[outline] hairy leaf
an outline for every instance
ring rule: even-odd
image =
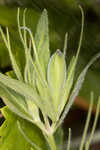
[[[43,136],[39,128],[38,128],[34,125],[30,123],[25,120],[22,119],[13,113],[7,108],[9,107],[5,107],[1,109],[2,112],[6,120],[5,120],[3,124],[0,128],[0,137],[1,135],[0,142],[0,150],[30,150],[32,147],[33,149],[34,150],[38,150],[34,147],[37,147],[41,149],[42,150],[47,150],[47,147]],[[19,121],[20,125],[21,131],[23,131],[25,136],[23,136],[19,129],[18,124]],[[26,137],[28,138],[25,138]]]
[[[44,10],[40,18],[38,23],[36,32],[35,36],[35,40],[36,46],[38,53],[40,63],[42,66],[43,74],[44,72],[46,76],[46,71],[48,63],[50,57],[49,44],[49,40],[48,25],[48,19],[47,12],[48,11]]]
[[[61,123],[64,119],[65,117],[68,113],[75,99],[78,94],[80,89],[82,86],[82,84],[85,78],[87,72],[90,66],[100,57],[100,53],[99,53],[95,56],[94,56],[84,69],[79,76],[77,80],[73,90],[70,97],[68,102],[66,106],[63,114],[61,118],[60,123],[61,125]]]
[[[23,118],[28,120],[31,121],[33,120],[31,115],[29,113],[27,109],[27,104],[25,102],[25,98],[22,96],[17,94],[17,93],[10,89],[2,85],[0,85],[0,95],[2,98],[5,104],[15,113],[21,117],[23,117]]]
[[[59,103],[62,89],[64,86],[66,79],[66,65],[64,56],[62,52],[61,51],[57,50],[51,57],[49,61],[48,69],[47,74],[48,83],[52,94],[53,96],[53,101],[56,112],[57,111]]]
[[[46,104],[45,102],[38,94],[36,91],[34,91],[32,87],[27,84],[26,84],[22,82],[11,78],[7,76],[0,73],[0,81],[1,85],[5,85],[5,87],[7,87],[12,90],[19,94],[20,95],[24,96],[27,100],[32,100],[41,110],[41,111],[45,112],[44,111],[48,114],[51,114],[53,119],[55,116],[54,112],[51,110],[53,110],[51,106],[48,110],[48,108],[46,105],[48,102]],[[6,96],[6,93],[5,94]],[[45,108],[44,106],[45,105]]]

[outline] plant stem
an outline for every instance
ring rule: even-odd
[[[56,150],[56,146],[55,141],[53,135],[49,135],[48,138],[48,142],[51,149],[52,150]]]

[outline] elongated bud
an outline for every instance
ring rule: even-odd
[[[64,55],[60,50],[57,50],[51,57],[49,62],[47,75],[48,81],[49,86],[52,94],[53,99],[53,103],[56,110],[57,110],[58,106],[60,102],[61,94],[62,89],[66,79],[66,65]]]

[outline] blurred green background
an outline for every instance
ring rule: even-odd
[[[21,44],[19,40],[19,38],[17,30],[17,21],[16,17],[17,13],[17,8],[20,7],[21,9],[21,14],[22,14],[23,10],[27,7],[26,20],[27,26],[32,29],[33,34],[34,34],[36,27],[37,22],[42,10],[45,8],[48,10],[49,21],[50,35],[50,47],[51,53],[57,49],[63,49],[64,39],[65,33],[68,32],[68,49],[66,59],[67,63],[68,63],[72,55],[74,55],[76,52],[78,45],[79,38],[81,26],[81,14],[78,6],[79,4],[83,7],[85,18],[85,20],[84,33],[82,46],[76,70],[76,76],[80,73],[82,69],[88,62],[91,58],[93,56],[97,53],[100,52],[100,0],[83,0],[85,1],[77,0],[24,0],[0,0],[0,24],[4,30],[5,33],[5,27],[9,27],[9,30],[12,43],[13,51],[14,55],[15,55],[17,60],[23,65],[25,63],[23,57],[23,52]],[[86,76],[85,81],[82,88],[80,92],[80,97],[87,103],[89,103],[90,96],[90,92],[94,90],[95,98],[95,103],[97,99],[97,98],[100,94],[100,60],[96,61],[89,70]],[[11,66],[7,50],[4,45],[2,40],[0,36],[0,71],[5,72],[11,70]],[[22,15],[20,17],[21,19]]]
[[[64,41],[65,33],[68,32],[68,47],[66,59],[67,66],[70,59],[76,53],[78,45],[81,27],[81,14],[80,10],[78,6],[79,4],[83,7],[85,18],[84,32],[82,45],[80,54],[76,70],[76,77],[81,71],[93,56],[99,52],[100,52],[100,0],[87,0],[81,1],[83,0],[0,0],[0,25],[3,29],[6,34],[5,29],[7,26],[9,29],[13,53],[15,56],[17,60],[17,62],[23,66],[25,62],[24,58],[24,54],[22,46],[20,42],[19,36],[17,30],[17,9],[19,6],[21,10],[21,14],[20,18],[22,21],[22,15],[24,8],[27,8],[26,19],[26,23],[28,27],[32,30],[33,34],[35,33],[36,25],[39,17],[43,9],[46,8],[48,11],[49,20],[50,38],[50,47],[51,53],[55,51],[56,49],[60,49],[63,50]],[[71,113],[65,122],[64,127],[70,127],[70,121],[72,125],[71,127],[77,132],[77,134],[81,135],[85,121],[86,114],[81,114],[82,112],[78,109],[83,109],[87,110],[90,99],[90,92],[93,91],[94,93],[95,99],[95,103],[97,103],[98,96],[100,96],[100,59],[98,59],[91,67],[88,71],[84,83],[77,99],[76,106],[80,108],[71,112]],[[1,37],[0,35],[0,71],[4,73],[11,70],[11,65],[7,49],[6,49]],[[4,106],[3,105],[2,100],[0,100],[0,107]],[[75,124],[77,119],[80,120]],[[78,133],[76,129],[76,127],[78,129]],[[81,128],[81,132],[79,131],[80,129]],[[66,128],[65,131],[66,133]]]

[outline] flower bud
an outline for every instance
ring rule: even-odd
[[[53,100],[53,104],[56,111],[57,111],[58,107],[59,103],[60,105],[61,96],[61,92],[65,82],[66,78],[66,65],[64,55],[60,50],[57,50],[51,57],[49,62],[47,76],[49,86],[52,96]]]

